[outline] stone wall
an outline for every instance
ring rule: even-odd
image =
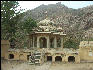
[[[75,62],[78,63],[80,63],[80,56],[75,54],[67,54],[64,56],[64,60],[62,61],[67,62],[69,62],[68,59],[70,56],[75,58]]]
[[[28,61],[28,56],[31,54],[27,52],[17,52],[12,51],[8,52],[8,53],[6,57],[6,59],[11,60],[19,60],[24,61]],[[13,54],[14,56],[15,57],[11,59],[9,58],[10,56],[8,55]]]
[[[79,49],[80,61],[82,61],[93,62],[93,47],[83,47]]]

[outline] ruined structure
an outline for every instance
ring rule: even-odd
[[[8,56],[4,59],[13,60],[18,60],[29,61],[30,64],[41,64],[47,61],[56,62],[56,61],[65,62],[74,62],[78,63],[83,60],[89,61],[90,59],[93,63],[93,40],[91,43],[90,41],[91,47],[92,48],[90,51],[90,45],[86,47],[83,47],[82,41],[80,44],[80,48],[76,50],[72,49],[62,48],[64,47],[63,45],[63,41],[65,40],[63,40],[66,35],[66,34],[63,33],[63,29],[59,26],[55,26],[55,23],[54,22],[49,20],[50,19],[45,19],[41,21],[38,24],[37,28],[34,28],[32,32],[28,35],[27,35],[29,38],[29,47],[31,48],[27,49],[9,49],[7,55]],[[90,53],[89,55],[86,53]],[[90,52],[85,52],[88,51]]]

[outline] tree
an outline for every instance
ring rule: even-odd
[[[18,40],[19,38],[18,42],[19,41],[21,46],[20,47],[20,48],[24,48],[25,47],[30,48],[26,46],[28,46],[29,37],[26,35],[29,34],[33,31],[34,26],[35,27],[37,27],[37,24],[35,23],[37,23],[34,19],[30,18],[26,18],[28,19],[24,19],[21,23],[20,21],[21,25],[20,23],[19,34],[17,31],[17,35],[16,33]],[[22,46],[24,47],[21,47]]]
[[[21,8],[19,11],[16,9],[19,5],[18,1],[1,1],[1,39],[8,40],[10,41],[10,44],[16,45],[14,44],[19,42],[18,38],[19,40],[20,38],[20,43],[22,40],[22,45],[24,40],[25,43],[25,39],[26,33],[30,33],[32,30],[36,25],[36,21],[30,18],[29,18],[25,20],[24,19],[22,23],[21,24],[21,20],[24,15],[24,13],[19,13],[23,10]]]
[[[29,18],[25,20],[23,24],[23,29],[26,30],[26,31],[29,35],[30,33],[34,27],[38,26],[37,25],[35,20],[31,18]]]
[[[1,1],[1,35],[2,33],[1,39],[9,39],[14,36],[14,35],[16,31],[16,24],[15,20],[17,19],[13,20],[14,18],[15,17],[20,13],[15,11],[18,11],[16,9],[19,5],[20,4],[16,1]]]
[[[77,42],[72,39],[68,39],[64,44],[64,48],[71,48],[75,49],[79,48],[79,42]]]
[[[16,25],[17,25],[16,21],[17,21],[19,16],[18,16],[20,13],[21,12],[15,9],[19,6],[19,5],[18,1],[1,1],[1,39],[10,40],[11,41],[15,40],[15,37],[14,37],[17,29]],[[18,11],[18,12],[17,13],[17,11]]]

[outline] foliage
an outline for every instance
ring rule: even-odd
[[[28,42],[26,38],[25,38],[27,33],[31,32],[32,30],[36,25],[36,21],[30,18],[25,20],[22,22],[21,23],[21,19],[24,15],[24,13],[19,13],[23,10],[20,8],[20,10],[17,10],[17,8],[19,5],[18,1],[1,1],[1,39],[9,40],[11,42],[9,43],[16,44],[17,47],[27,46],[26,43],[27,42]]]
[[[28,38],[27,34],[31,34],[30,33],[35,26],[36,28],[37,24],[36,25],[37,22],[33,19],[29,18],[27,19],[26,19],[22,21],[20,20],[18,23],[18,27],[17,25],[18,29],[16,33],[15,34],[15,35],[17,39],[16,38],[17,42],[17,47],[21,48],[28,47],[29,43],[29,36]],[[22,19],[22,16],[25,14],[22,14],[21,17]]]
[[[17,1],[1,1],[1,32],[2,34],[1,39],[11,39],[15,34],[17,28],[16,25],[17,23],[16,22],[18,18],[19,17],[15,17],[19,14],[19,11],[18,13],[16,9],[19,5]]]
[[[26,19],[23,24],[23,29],[26,30],[27,33],[29,34],[32,30],[33,28],[37,26],[36,21],[34,19],[30,18],[28,19]]]
[[[75,41],[71,39],[67,40],[64,44],[64,48],[72,48],[76,49],[79,48],[79,41],[78,43]]]

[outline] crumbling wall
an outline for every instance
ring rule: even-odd
[[[63,58],[64,63],[65,62],[68,62],[68,58],[71,56],[75,58],[75,63],[80,63],[80,56],[75,54],[66,54]]]
[[[8,53],[8,54],[6,58],[6,59],[11,60],[19,60],[24,61],[28,61],[28,57],[27,56],[31,54],[27,52],[19,52],[11,51],[9,52]],[[14,58],[12,59],[9,58],[9,54],[13,54],[14,56]]]

